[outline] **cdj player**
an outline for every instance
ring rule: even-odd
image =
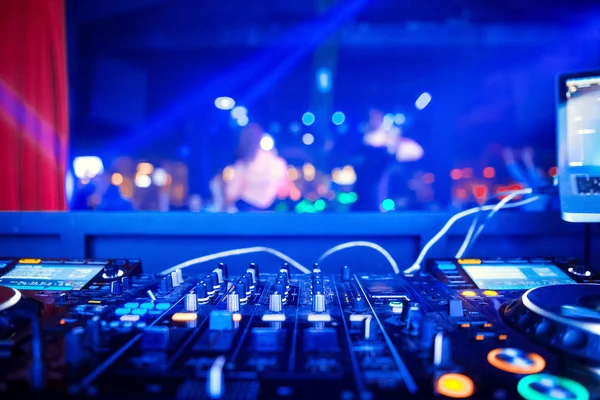
[[[144,274],[139,260],[7,259],[0,261],[0,399],[44,398],[183,399],[267,399],[271,398],[388,399],[476,398],[481,399],[562,399],[583,400],[600,397],[600,275],[571,259],[457,260],[432,260],[426,270],[409,276],[352,273],[348,267],[330,271],[315,265],[311,274],[295,274],[286,263],[274,274],[262,272],[252,263],[241,276],[230,274],[225,263],[210,268],[194,267],[195,275],[176,270],[164,276]]]

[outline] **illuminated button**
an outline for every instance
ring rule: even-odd
[[[519,349],[513,348],[499,348],[493,350],[488,353],[487,359],[490,364],[500,370],[516,374],[533,374],[542,371],[546,365],[544,358],[536,353],[527,353]]]
[[[466,297],[473,297],[477,296],[477,293],[473,291],[463,291],[461,294]]]
[[[185,322],[196,321],[198,317],[199,316],[195,313],[188,313],[181,312],[173,314],[172,319],[173,321],[178,322]]]
[[[129,323],[138,322],[140,318],[140,316],[138,315],[134,315],[128,314],[130,315],[124,315],[120,317],[120,321],[125,322],[131,322]]]
[[[169,303],[157,303],[155,306],[156,309],[159,310],[166,310],[170,308],[171,306],[171,304]]]
[[[457,267],[453,264],[449,263],[445,263],[443,264],[439,264],[437,265],[438,269],[445,271],[451,270],[455,270],[456,268]]]
[[[468,328],[472,325],[469,323],[461,323],[460,326],[462,328]]]
[[[19,263],[24,264],[37,264],[41,263],[41,259],[39,259],[29,258],[19,259]]]
[[[517,390],[522,397],[526,400],[549,400],[558,399],[581,400],[589,400],[590,397],[589,392],[584,386],[574,380],[547,374],[535,374],[526,376],[520,380],[517,386]]]
[[[138,322],[136,325],[136,327],[142,329],[140,328],[144,328],[146,327],[146,323],[144,322]]]
[[[99,300],[88,300],[88,304],[101,304],[101,301]]]
[[[127,308],[118,308],[115,310],[115,314],[118,315],[125,315],[130,313],[131,309]]]
[[[149,303],[142,303],[140,306],[140,308],[150,310],[154,308],[154,305],[155,304],[147,302]]]
[[[242,319],[242,315],[238,313],[233,313],[232,316],[232,321],[235,322],[240,322]]]
[[[119,325],[119,321],[112,321],[109,323],[109,327],[112,328],[117,328]]]
[[[484,293],[483,294],[488,297],[494,297],[498,296],[498,293],[496,291],[490,290],[486,290],[482,292]]]
[[[6,267],[7,264],[5,263],[0,263],[0,268],[2,268]]]
[[[135,302],[127,302],[129,303],[125,303],[124,306],[125,308],[134,309],[139,307],[140,305],[139,303]]]
[[[466,375],[454,373],[449,373],[441,376],[437,381],[436,387],[439,394],[452,398],[469,398],[474,392],[474,385],[472,380]]]
[[[466,264],[470,265],[472,264],[476,265],[481,264],[481,260],[479,259],[460,259],[456,261],[461,265]]]
[[[507,340],[507,335],[505,334],[502,334],[498,335],[498,340],[503,340],[501,341]]]
[[[133,309],[132,312],[133,315],[138,315],[142,316],[147,314],[148,310],[146,309],[141,308],[139,309]]]

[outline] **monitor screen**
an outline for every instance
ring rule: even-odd
[[[19,264],[0,278],[0,285],[11,287],[16,289],[27,290],[59,290],[63,291],[74,290],[80,290],[98,274],[104,268],[101,266],[94,266],[90,265],[82,266],[68,266],[56,264],[39,264],[35,265],[23,264]]]
[[[587,73],[566,74],[559,77],[558,138],[558,175],[560,188],[561,208],[565,220],[573,222],[596,222],[600,220],[600,72],[585,72]]]
[[[464,270],[476,285],[479,289],[504,290],[519,290],[528,289],[541,286],[557,284],[569,284],[575,282],[566,275],[561,269],[554,265],[550,264],[503,264],[499,265],[462,265]]]

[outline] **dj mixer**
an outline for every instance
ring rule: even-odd
[[[431,260],[426,269],[409,276],[361,273],[359,266],[335,268],[315,265],[311,274],[298,274],[288,266],[262,266],[277,273],[266,273],[251,263],[243,274],[230,274],[226,264],[200,265],[162,275],[145,274],[138,260],[5,259],[0,261],[0,398],[225,399],[311,398],[316,399],[424,399],[441,398],[514,399],[565,399],[582,400],[600,397],[600,274],[573,260],[548,258],[503,260]]]

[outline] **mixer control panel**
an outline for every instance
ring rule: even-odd
[[[144,274],[138,260],[80,260],[75,265],[63,260],[4,260],[6,269],[0,277],[0,398],[24,398],[38,394],[49,398],[212,399],[326,398],[330,399],[455,398],[506,399],[589,399],[598,394],[599,382],[593,366],[598,362],[600,315],[597,311],[600,292],[592,277],[568,273],[569,265],[575,270],[576,262],[557,269],[522,260],[514,271],[480,271],[468,267],[485,263],[434,261],[428,271],[409,276],[354,273],[349,267],[323,269],[316,264],[310,274],[295,273],[287,264],[275,267],[250,264],[234,275],[225,264],[176,270],[161,276]],[[568,293],[568,304],[543,300],[558,296],[562,292]],[[538,287],[535,274],[542,279],[558,280]],[[511,276],[520,284],[497,278]]]

